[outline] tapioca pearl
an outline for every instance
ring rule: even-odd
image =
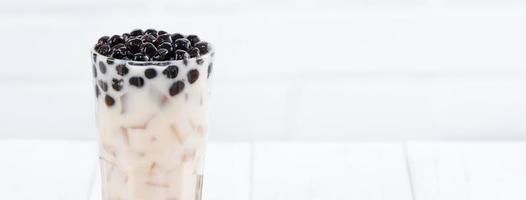
[[[101,73],[105,74],[107,70],[107,68],[105,64],[101,61],[97,64],[99,64],[99,69]]]
[[[126,46],[128,49],[132,54],[139,53],[141,49],[140,48],[141,44],[142,46],[142,40],[141,40],[137,38],[132,38],[134,39],[130,39],[126,44]]]
[[[191,70],[187,73],[187,77],[190,84],[193,84],[199,77],[199,71],[197,69],[193,69]]]
[[[197,42],[194,46],[198,48],[202,56],[203,55],[205,54],[208,53],[209,49],[209,44],[207,42],[201,41],[199,42]]]
[[[165,49],[158,49],[156,55],[151,59],[154,61],[163,61],[169,59],[171,56],[169,50]]]
[[[185,85],[183,81],[177,81],[173,83],[169,89],[169,92],[170,96],[174,96],[178,94],[184,89]]]
[[[112,79],[112,88],[116,91],[120,91],[122,89],[124,81],[123,79],[114,79],[116,78]]]
[[[179,69],[178,71],[178,66],[174,65],[171,65],[169,66],[161,72],[166,76],[166,77],[172,79],[177,77],[178,73]]]
[[[130,85],[136,86],[137,88],[141,88],[144,84],[144,79],[141,77],[134,76],[136,77],[131,77],[129,80]]]
[[[93,77],[96,78],[97,76],[97,70],[95,64],[92,65]]]
[[[157,37],[158,33],[157,30],[156,30],[152,28],[148,29],[147,28],[144,32],[145,35],[151,35],[155,37]]]
[[[145,43],[141,46],[141,50],[143,54],[149,57],[153,57],[157,53],[157,49],[154,44],[147,42],[149,43]]]
[[[146,78],[151,79],[155,78],[157,76],[157,72],[156,70],[152,68],[147,68],[149,69],[146,69],[144,73]]]
[[[132,36],[136,36],[143,35],[143,31],[140,29],[135,29],[131,31],[130,34]]]
[[[188,39],[191,43],[191,45],[194,45],[201,40],[199,38],[197,35],[189,35],[185,38]]]
[[[159,45],[165,42],[173,43],[171,42],[173,42],[169,34],[161,34],[163,35],[159,35],[155,41],[154,44]]]
[[[190,56],[190,58],[195,58],[200,56],[200,53],[198,48],[194,47],[190,47],[188,52]]]
[[[112,47],[116,45],[124,43],[126,41],[119,35],[114,35],[110,38],[109,43],[111,47]]]
[[[190,57],[188,53],[186,51],[182,50],[179,50],[179,49],[175,51],[175,60],[185,60],[189,58]]]
[[[96,63],[97,58],[97,54],[95,53],[92,54],[93,59],[93,63]]]
[[[213,68],[213,63],[210,63],[208,66],[208,71],[207,69],[208,73],[207,78],[209,78],[212,72]]]
[[[110,46],[111,45],[105,44],[101,45],[98,49],[95,49],[99,52],[98,53],[102,55],[107,56],[111,55],[112,50]]]
[[[160,44],[156,47],[159,49],[165,49],[169,51],[170,52],[174,51],[173,50],[173,46],[172,43],[168,42],[165,42]]]
[[[118,59],[122,59],[126,57],[127,55],[127,49],[125,48],[120,48],[122,49],[117,49],[113,50],[113,52],[111,56],[114,58]]]
[[[156,40],[156,36],[150,35],[144,35],[142,39],[143,43],[154,43]]]
[[[198,58],[197,60],[196,58],[196,62],[198,65],[202,65],[204,62],[204,60],[202,58]]]
[[[136,61],[148,61],[149,59],[149,57],[148,56],[141,53],[137,53],[133,55],[133,59],[131,60]]]
[[[175,34],[171,34],[171,36],[170,36],[172,41],[176,41],[176,40],[181,38],[185,38],[186,37],[182,34],[178,33],[173,33]]]
[[[109,107],[113,106],[115,103],[115,99],[109,95],[107,93],[105,96],[105,104]]]
[[[178,39],[174,41],[173,41],[175,49],[178,50],[182,50],[187,51],[189,48],[191,44],[191,43],[188,39],[182,38]]]
[[[114,59],[112,58],[108,58],[106,61],[106,62],[108,65],[112,65],[114,63]]]
[[[100,94],[100,92],[99,88],[95,83],[95,92],[96,98],[98,98]]]
[[[99,80],[98,83],[99,87],[105,92],[107,92],[108,88],[108,87],[107,83],[102,80]]]
[[[129,71],[129,69],[124,65],[126,64],[120,64],[116,66],[116,70],[118,75],[125,76]]]

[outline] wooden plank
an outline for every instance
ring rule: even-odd
[[[89,192],[89,187],[92,181],[96,158],[96,146],[94,142],[69,141],[15,140],[0,140],[0,156],[2,160],[0,167],[0,185],[2,195],[5,199],[16,200],[41,199],[44,200],[81,200],[85,199]]]
[[[280,143],[257,143],[254,148],[253,177],[252,184],[253,189],[252,200],[335,200],[348,199],[371,200],[412,200],[411,193],[402,144],[393,143],[305,143],[284,142]]]
[[[250,153],[251,148],[249,143],[232,143],[223,142],[219,143],[210,143],[207,152],[207,156],[205,164],[204,189],[203,199],[210,200],[249,200],[250,183],[249,185],[250,169]],[[97,173],[97,177],[92,188],[92,191],[90,200],[100,200],[101,196],[100,173]]]
[[[526,183],[526,143],[522,142],[473,142],[469,143],[461,142],[412,142],[408,144],[408,154],[412,178],[414,186],[416,200],[494,200],[498,199],[515,200],[521,200],[526,199],[526,190],[524,190]]]

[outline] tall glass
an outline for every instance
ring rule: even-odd
[[[103,200],[200,200],[203,177],[203,164],[207,136],[210,89],[209,84],[213,61],[213,51],[199,57],[186,60],[149,62],[128,61],[109,58],[92,51],[93,70],[96,99],[96,121],[99,132],[100,156],[102,174]]]

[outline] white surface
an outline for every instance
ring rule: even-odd
[[[515,0],[454,1],[448,0],[403,0],[399,1],[321,0],[248,1],[236,0],[130,1],[112,0],[100,6],[101,1],[31,0],[0,0],[0,22],[4,31],[0,31],[0,38],[4,38],[0,52],[3,61],[0,76],[0,109],[12,114],[0,116],[0,138],[95,138],[89,48],[100,35],[127,31],[135,27],[156,27],[174,31],[194,32],[214,43],[217,48],[215,71],[216,83],[212,114],[213,140],[303,139],[301,140],[458,138],[493,139],[526,139],[526,76],[526,27],[522,25],[526,19],[526,3]],[[34,53],[29,60],[26,53],[29,46]],[[30,121],[35,126],[25,126]]]
[[[256,143],[254,148],[253,161],[253,200],[339,200],[343,199],[378,200],[388,199],[393,200],[411,200],[411,190],[405,162],[403,149],[401,144],[385,143],[362,143]]]
[[[502,199],[511,200],[526,200],[526,192],[522,189],[526,182],[526,142],[410,142],[406,144],[397,142],[383,143],[325,143],[285,142],[275,143],[265,142],[263,143],[211,143],[205,174],[205,200],[258,200],[262,199],[291,200],[329,200],[352,199],[375,200],[463,200],[471,199],[484,200]],[[0,154],[4,161],[0,167],[0,191],[5,198],[12,200],[38,199],[43,200],[84,200],[89,198],[88,191],[92,191],[90,200],[100,200],[100,187],[99,180],[93,180],[96,167],[95,142],[37,141],[24,141],[2,140],[0,144]]]
[[[409,157],[409,161],[411,169],[415,194],[415,199],[432,200],[465,200],[469,199],[484,200],[521,200],[526,199],[526,190],[523,189],[526,184],[526,143],[498,142],[465,143],[459,142],[448,143],[438,142],[426,142],[424,143],[409,143],[408,147]]]
[[[84,200],[89,194],[91,185],[94,177],[94,170],[96,158],[96,146],[94,142],[53,141],[44,141],[0,140],[0,157],[2,161],[0,165],[0,192],[4,199],[21,200],[39,199],[42,200]]]

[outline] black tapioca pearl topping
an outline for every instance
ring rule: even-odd
[[[99,39],[96,45],[95,44],[95,49],[99,49],[102,45],[110,43],[109,42],[110,37],[108,36],[103,36],[100,38]]]
[[[100,91],[98,86],[96,84],[95,86],[95,92],[96,98],[98,98],[100,94]]]
[[[121,90],[123,86],[123,81],[124,83],[123,79],[112,79],[112,87],[115,91],[119,91]]]
[[[128,41],[130,39],[131,35],[128,33],[123,33],[121,37],[126,41]]]
[[[149,68],[145,70],[145,77],[149,79],[152,79],[156,77],[157,76],[157,72],[156,70],[152,68]]]
[[[153,29],[146,29],[144,32],[145,35],[151,35],[155,37],[157,37],[158,33],[157,30]]]
[[[196,62],[198,65],[202,65],[204,62],[205,61],[201,58],[197,58],[196,61]]]
[[[171,36],[170,36],[172,40],[172,41],[176,41],[176,40],[181,38],[185,38],[186,37],[182,34],[178,33],[173,33],[175,34],[171,34]]]
[[[187,77],[190,84],[193,84],[199,77],[199,71],[197,69],[193,69],[191,70],[187,73]]]
[[[163,35],[159,35],[156,40],[155,43],[155,44],[159,45],[166,42],[172,43],[172,39],[169,34],[161,34]]]
[[[108,88],[108,87],[107,83],[102,80],[99,80],[98,83],[99,87],[103,90],[101,91],[107,92]]]
[[[152,57],[157,54],[157,49],[154,44],[150,43],[144,43],[142,46],[142,53],[147,56],[150,57]]]
[[[174,43],[175,49],[187,51],[190,46],[190,44],[191,44],[189,40],[184,38],[181,38],[174,41]]]
[[[120,49],[126,49],[126,47],[124,43],[120,43],[115,45],[112,47],[112,51],[113,49],[114,51]]]
[[[109,107],[113,106],[115,103],[115,102],[114,98],[113,98],[107,94],[105,96],[105,104]]]
[[[185,60],[189,58],[189,54],[186,51],[178,49],[178,50],[175,51],[175,60]]]
[[[101,61],[99,61],[98,66],[99,64],[99,69],[102,74],[105,74],[107,70],[107,68],[105,64]]]
[[[117,49],[113,50],[113,52],[111,56],[112,57],[118,59],[123,59],[127,57],[127,52],[125,48],[123,49]]]
[[[120,64],[116,66],[116,68],[117,74],[122,76],[126,75],[129,71],[129,70],[124,64]]]
[[[97,76],[97,70],[95,64],[92,65],[93,77],[96,78]]]
[[[142,29],[135,29],[131,31],[130,34],[132,36],[136,36],[143,35],[143,33]]]
[[[213,63],[210,63],[208,66],[208,70],[207,71],[208,73],[207,78],[209,78],[213,70]]]
[[[152,59],[154,61],[162,61],[166,60],[170,58],[169,51],[165,49],[158,49],[157,52]]]
[[[173,47],[172,43],[168,42],[164,42],[164,43],[158,45],[157,48],[160,49],[165,49],[169,51],[173,51]]]
[[[134,39],[130,39],[126,44],[126,46],[130,52],[135,53],[139,53],[141,49],[142,42],[141,40],[137,38],[132,38]]]
[[[130,51],[126,51],[126,56],[129,60],[133,60],[134,55],[135,54]]]
[[[209,49],[209,46],[207,42],[201,41],[199,42],[197,42],[194,46],[198,48],[202,56],[203,55],[205,54],[208,53]]]
[[[201,40],[199,38],[197,35],[189,35],[185,38],[188,39],[191,43],[191,45],[194,45]]]
[[[169,89],[169,94],[172,96],[174,96],[180,93],[184,89],[185,85],[183,81],[177,81],[173,83]]]
[[[190,56],[190,58],[192,58],[199,57],[200,55],[199,49],[195,47],[190,47],[188,52]]]
[[[149,59],[149,57],[148,56],[141,53],[136,53],[135,55],[134,53],[133,60],[136,61],[148,61]]]
[[[141,88],[144,84],[145,83],[143,78],[141,77],[140,77],[134,76],[136,77],[131,77],[129,80],[130,85],[137,86],[135,87]]]
[[[111,48],[108,44],[104,44],[102,45],[97,49],[98,53],[102,54],[100,55],[109,56],[111,53]]]
[[[110,37],[108,36],[101,36],[103,37],[99,38],[98,43],[102,43],[105,44],[109,43]]]
[[[110,65],[114,64],[114,59],[112,58],[108,58],[106,61],[106,63]]]
[[[114,35],[110,38],[109,43],[111,47],[112,47],[118,44],[121,44],[125,42],[125,40],[119,35]]]
[[[135,29],[128,33],[124,33],[121,35],[114,35],[110,37],[106,36],[100,38],[95,46],[95,51],[102,55],[116,59],[139,61],[161,61],[174,60],[177,58],[184,61],[185,65],[189,62],[185,59],[185,55],[181,51],[176,55],[174,50],[183,50],[188,52],[190,58],[196,58],[209,52],[211,47],[205,42],[200,40],[198,36],[193,34],[185,35],[178,33],[171,34],[165,31],[158,31],[154,29],[147,29],[144,31],[140,29]],[[158,52],[153,53],[154,48],[160,49],[162,48],[168,50],[168,55],[163,57],[162,55],[157,56]],[[152,48],[148,43],[155,45]],[[140,53],[145,56],[135,54]],[[93,62],[97,62],[95,58]]]
[[[178,73],[178,67],[176,65],[173,65],[169,66],[161,72],[166,76],[166,77],[172,79],[177,77]]]
[[[141,40],[144,42],[142,43],[154,43],[156,41],[156,37],[152,35],[144,35]]]

